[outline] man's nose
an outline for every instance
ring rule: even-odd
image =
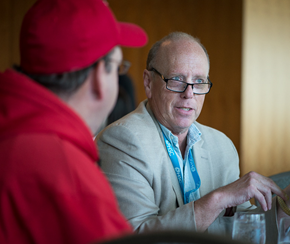
[[[193,91],[193,85],[195,84],[187,84],[187,86],[185,90],[182,94],[184,94],[184,97],[188,98],[192,98],[194,94]]]

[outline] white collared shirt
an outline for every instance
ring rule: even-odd
[[[188,160],[189,151],[193,146],[193,145],[201,139],[201,133],[198,129],[194,124],[191,125],[188,131],[187,138],[187,144],[185,152],[184,159],[182,157],[181,150],[180,152],[178,141],[178,137],[172,134],[172,132],[166,128],[166,127],[159,123],[161,129],[168,140],[171,144],[177,156],[180,167],[182,169],[182,175],[184,183],[185,192],[187,192],[195,188],[195,182],[191,172]],[[191,193],[189,197],[190,201],[194,201],[200,198],[200,194],[199,189],[198,190],[192,193]],[[193,150],[192,153],[193,155]]]

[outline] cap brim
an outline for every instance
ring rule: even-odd
[[[140,27],[134,24],[130,23],[122,22],[118,22],[120,30],[119,43],[119,45],[127,47],[139,47],[144,46],[147,42],[148,40],[146,32]]]

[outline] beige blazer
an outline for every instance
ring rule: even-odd
[[[176,175],[166,149],[162,133],[160,127],[145,100],[140,104],[136,110],[110,125],[106,128],[97,136],[97,140],[101,161],[101,166],[113,187],[118,200],[120,209],[136,231],[141,232],[153,230],[162,230],[166,229],[183,230],[196,230],[196,226],[193,202],[184,205],[182,194]],[[231,140],[222,133],[214,129],[195,122],[195,124],[202,134],[202,139],[193,146],[194,161],[196,165],[201,181],[200,194],[201,197],[213,190],[217,188],[233,182],[239,178],[239,158],[236,150]],[[209,228],[210,232],[216,232],[219,228],[219,222],[217,219]],[[253,208],[248,201],[238,207],[243,210]]]

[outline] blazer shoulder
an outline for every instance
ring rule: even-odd
[[[195,126],[202,132],[200,133],[206,134],[210,133],[211,134],[219,136],[226,137],[228,138],[224,133],[216,129],[202,124],[196,121],[195,123],[194,121]]]
[[[133,111],[120,119],[111,124],[111,126],[121,126],[119,125],[128,126],[135,126],[133,125],[143,126],[149,123],[149,124],[154,123],[153,119],[150,115],[146,108],[146,104],[145,102],[141,102],[137,108]]]
[[[203,134],[201,135],[203,143],[205,143],[212,146],[218,146],[218,147],[227,145],[231,147],[235,147],[232,141],[227,135],[220,131],[211,127],[204,125],[201,124],[197,122],[194,122],[194,123],[199,130]]]
[[[150,114],[146,108],[146,101],[142,101],[139,105],[134,111],[128,114],[122,118],[114,122],[108,126],[98,134],[96,140],[99,141],[106,140],[110,137],[115,139],[113,140],[120,140],[123,142],[127,142],[140,144],[141,141],[146,142],[151,141],[155,138],[159,138],[159,130],[156,120]]]

